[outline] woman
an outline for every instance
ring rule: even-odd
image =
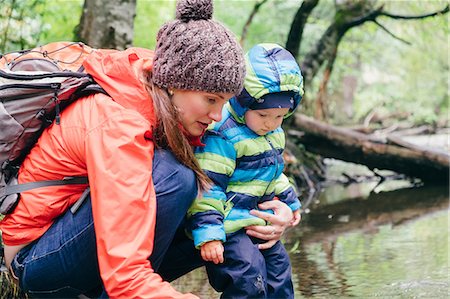
[[[60,125],[53,125],[46,129],[22,165],[19,174],[19,183],[58,179],[68,176],[89,176],[90,196],[75,213],[68,209],[78,200],[87,186],[83,185],[42,188],[21,193],[22,197],[14,212],[3,219],[1,223],[7,265],[23,290],[36,297],[75,297],[81,294],[94,294],[103,287],[110,298],[138,298],[147,297],[188,298],[196,296],[178,293],[156,273],[179,225],[198,190],[208,187],[208,180],[196,163],[191,146],[199,144],[199,138],[209,123],[220,120],[222,106],[228,99],[241,90],[245,69],[242,52],[232,33],[212,19],[212,0],[184,0],[177,3],[177,19],[167,23],[159,30],[155,52],[134,48],[123,51],[98,51],[85,61],[84,68],[110,95],[96,94],[78,100],[62,112]]]

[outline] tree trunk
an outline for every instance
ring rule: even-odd
[[[332,69],[338,49],[339,43],[347,32],[352,28],[361,25],[367,21],[374,20],[379,13],[380,9],[373,9],[373,4],[370,2],[360,0],[354,1],[344,0],[338,5],[336,5],[336,11],[333,22],[329,26],[325,32],[312,50],[308,52],[303,61],[301,66],[304,77],[305,87],[309,88],[312,81],[323,64],[328,61],[329,62],[327,69]]]
[[[328,92],[327,86],[333,69],[335,58],[336,60],[337,53],[335,52],[333,56],[330,57],[326,67],[322,81],[320,85],[316,100],[316,108],[314,112],[315,118],[319,120],[324,120],[328,119],[328,112],[326,100]]]
[[[297,12],[291,24],[291,26],[287,41],[286,42],[286,49],[291,52],[294,57],[298,57],[299,52],[301,45],[303,30],[308,18],[312,11],[318,4],[319,0],[305,0],[300,7]]]
[[[107,1],[99,0],[85,0],[82,14],[79,25],[76,29],[76,35],[79,40],[95,48],[109,48],[122,50],[132,46],[134,19],[136,12],[136,0],[111,0]]]
[[[329,157],[365,165],[371,169],[385,169],[394,171],[412,177],[419,178],[423,181],[430,182],[448,183],[449,179],[449,172],[450,154],[444,151],[412,145],[393,137],[388,137],[387,140],[392,140],[394,144],[384,143],[365,134],[347,129],[332,126],[302,115],[296,115],[292,129],[297,129],[303,132],[299,140],[307,151],[318,154],[324,157]]]

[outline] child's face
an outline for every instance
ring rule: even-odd
[[[254,110],[249,110],[245,113],[245,117],[246,125],[253,131],[258,135],[263,136],[279,127],[282,123],[285,115],[289,112],[289,108],[272,108],[268,109]]]

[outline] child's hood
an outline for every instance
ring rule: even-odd
[[[256,45],[247,53],[245,57],[247,72],[244,84],[244,89],[240,95],[231,99],[228,108],[236,120],[245,124],[244,114],[254,102],[270,93],[287,92],[292,92],[293,96],[293,107],[286,116],[290,116],[298,106],[303,96],[303,78],[299,67],[294,57],[289,52],[279,45],[266,43]]]

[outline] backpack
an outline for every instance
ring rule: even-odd
[[[91,76],[83,71],[82,64],[86,57],[95,50],[80,42],[57,42],[31,49],[0,55],[0,147],[0,214],[8,214],[12,212],[19,201],[21,192],[46,186],[73,184],[84,184],[89,183],[87,177],[67,177],[62,180],[42,181],[23,184],[18,184],[17,180],[18,170],[21,164],[45,128],[54,122],[59,126],[61,110],[77,99],[92,93],[100,92],[106,93],[100,86],[95,83]]]

